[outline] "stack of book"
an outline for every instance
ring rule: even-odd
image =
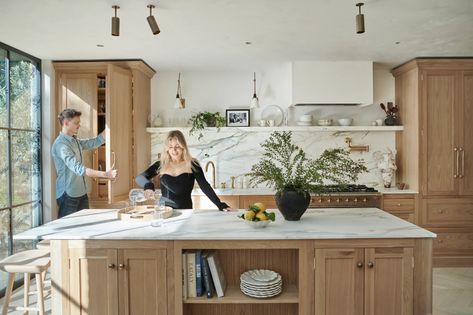
[[[183,299],[188,298],[199,297],[205,294],[209,299],[215,294],[219,297],[223,297],[225,293],[226,283],[222,267],[216,253],[199,250],[187,250],[182,254],[183,294]]]

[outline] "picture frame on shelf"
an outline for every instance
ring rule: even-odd
[[[227,109],[226,112],[226,123],[227,127],[246,127],[250,126],[250,110],[248,109]]]

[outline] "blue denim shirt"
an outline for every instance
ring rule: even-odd
[[[86,168],[83,164],[83,150],[88,150],[96,148],[106,142],[102,135],[96,137],[91,139],[79,139],[74,136],[69,136],[61,132],[54,142],[52,148],[52,156],[55,166],[57,174],[56,185],[56,199],[59,199],[65,191],[70,197],[79,197],[87,194],[88,189],[85,178],[85,174]]]

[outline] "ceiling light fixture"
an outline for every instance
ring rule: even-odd
[[[160,33],[160,30],[154,16],[152,14],[152,9],[156,7],[155,6],[150,4],[146,6],[150,9],[150,14],[147,18],[147,20],[151,29],[153,34],[156,35]]]
[[[174,107],[178,109],[184,109],[185,107],[185,99],[183,98],[182,97],[181,85],[180,80],[180,73],[179,71],[178,80],[178,84],[177,89],[176,98],[175,102]]]
[[[113,18],[112,16],[111,34],[113,36],[119,36],[120,30],[120,20],[117,16],[117,9],[121,8],[117,5],[113,5],[112,7],[115,11],[115,15]]]
[[[250,108],[258,108],[259,106],[259,102],[258,98],[256,94],[256,74],[254,71],[254,77],[253,81],[254,89],[253,89],[254,91],[253,96],[250,103]]]
[[[356,33],[359,34],[364,33],[365,31],[364,16],[361,12],[361,6],[365,5],[363,4],[365,3],[357,3],[356,6],[358,7],[359,11],[357,15],[356,16]]]

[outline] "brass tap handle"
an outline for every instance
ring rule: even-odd
[[[231,176],[231,188],[234,189],[235,188],[235,184],[234,186],[235,182],[235,176]]]

